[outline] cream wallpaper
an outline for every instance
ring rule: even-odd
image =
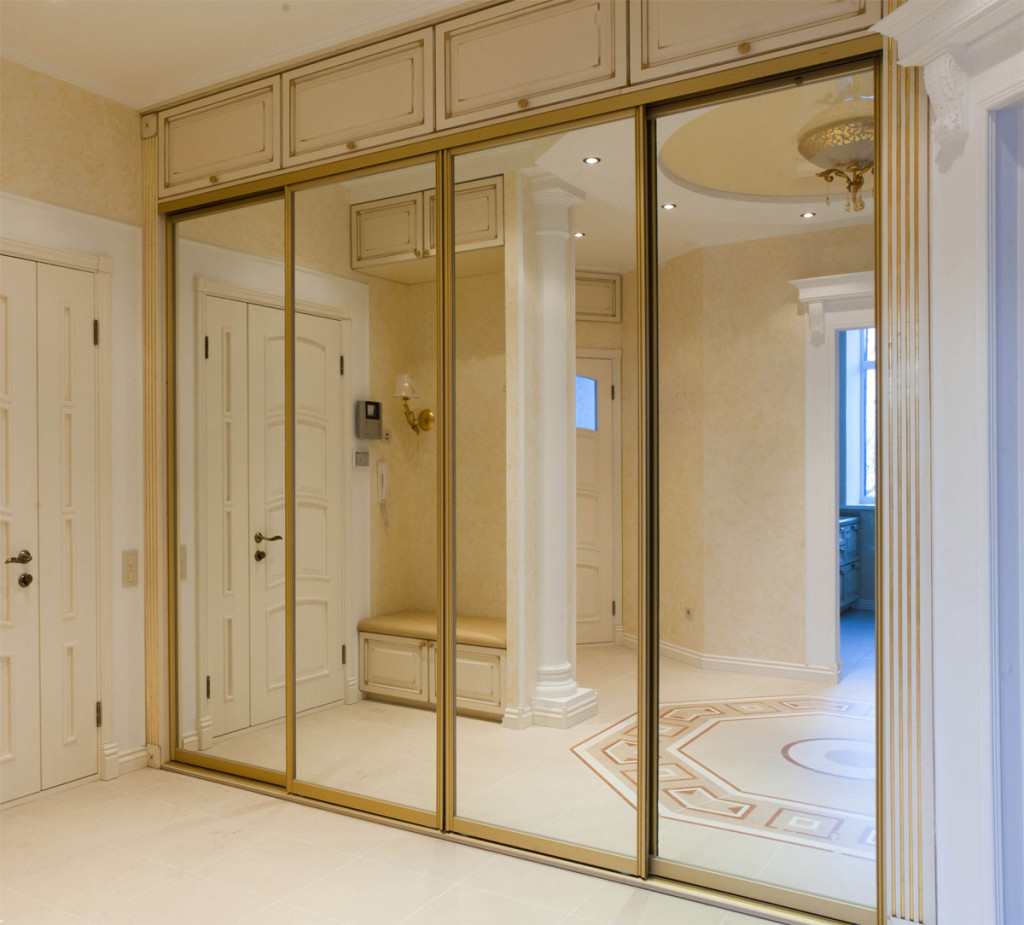
[[[5,192],[137,226],[142,225],[142,149],[139,114],[129,107],[2,58],[0,62],[0,116],[3,126],[0,148],[0,186]]]
[[[670,261],[660,272],[661,396],[661,627],[663,641],[709,654],[804,664],[804,497],[807,474],[804,470],[804,316],[797,311],[795,292],[787,280],[867,270],[874,265],[873,227],[863,226],[707,248]]]

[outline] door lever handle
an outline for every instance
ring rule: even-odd
[[[254,536],[255,543],[263,542],[265,540],[269,542],[272,541],[278,541],[283,539],[282,535],[268,536],[264,536],[261,532],[257,532]]]
[[[27,564],[31,562],[33,557],[29,551],[23,549],[16,556],[5,559],[5,564]]]

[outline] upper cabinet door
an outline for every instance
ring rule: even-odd
[[[290,166],[353,152],[433,131],[433,31],[427,29],[284,73],[284,84],[287,101],[284,116],[284,166]]]
[[[539,3],[519,0],[440,24],[435,28],[437,81],[437,120],[439,129],[542,106],[626,85],[626,5],[620,0],[547,0]]]
[[[503,192],[503,177],[496,176],[488,178],[456,184],[454,191],[454,240],[456,252],[499,246],[504,243]],[[425,192],[424,221],[423,239],[426,253],[430,255],[436,254],[436,191],[432,189]]]
[[[275,76],[161,112],[158,120],[160,195],[165,197],[220,184],[271,171],[280,167],[279,134],[279,98],[280,78]]]
[[[881,17],[881,0],[689,0],[685,2],[665,2],[661,0],[630,0],[630,80],[634,83],[676,75],[866,29]]]
[[[353,269],[418,258],[423,255],[423,192],[415,192],[407,195],[357,204],[351,207],[351,252]]]

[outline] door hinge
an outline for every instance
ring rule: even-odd
[[[98,319],[94,319],[93,324],[93,341],[94,345],[99,346],[99,323]]]
[[[204,335],[204,358],[207,359],[209,358],[209,337]]]
[[[98,701],[96,703],[96,727],[99,728],[102,726],[102,703]]]
[[[344,666],[347,662],[347,646],[343,644],[341,648],[342,648],[342,663]]]
[[[206,675],[206,699],[211,699],[211,677]]]
[[[611,386],[611,399],[615,401],[615,387],[613,383]]]
[[[611,610],[612,616],[616,615],[616,602],[614,599],[612,602]]]
[[[340,375],[344,376],[345,372],[345,359],[343,355],[339,357],[340,361]]]

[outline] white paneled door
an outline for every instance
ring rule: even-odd
[[[616,611],[615,591],[616,547],[615,523],[616,485],[614,476],[616,445],[613,424],[613,360],[609,358],[578,358],[576,362],[576,492],[577,552],[576,561],[577,643],[609,643],[613,641]]]
[[[285,716],[285,498],[284,312],[278,308],[208,295],[205,299],[205,332],[200,360],[204,365],[200,414],[204,443],[197,517],[200,528],[200,606],[205,600],[209,719],[215,737]],[[343,700],[345,687],[342,648],[345,608],[343,529],[343,357],[345,320],[296,313],[296,554],[297,576],[296,629],[297,706],[301,710]]]
[[[95,280],[93,273],[4,256],[0,268],[0,524],[0,695],[0,785],[3,802],[94,774],[97,770],[97,534]]]

